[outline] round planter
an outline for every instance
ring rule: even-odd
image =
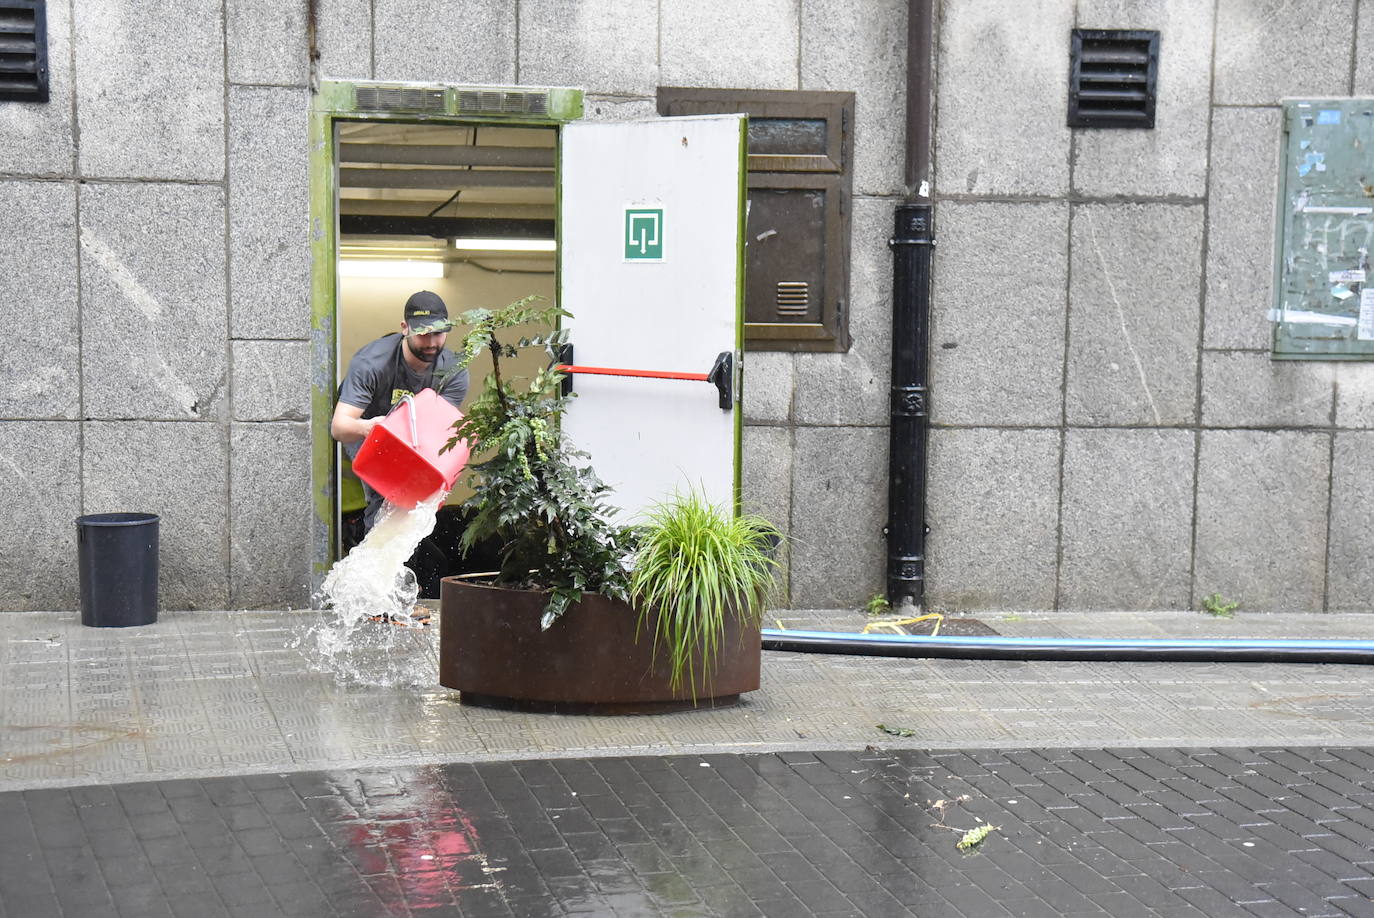
[[[736,702],[740,694],[759,688],[761,645],[759,626],[744,626],[729,615],[707,686],[699,686],[694,700],[690,684],[671,690],[666,650],[655,648],[650,628],[637,635],[638,614],[629,604],[591,593],[543,631],[539,624],[548,595],[542,592],[499,588],[446,577],[441,585],[439,682],[462,693],[462,702],[562,712],[639,713],[696,706],[722,706]]]

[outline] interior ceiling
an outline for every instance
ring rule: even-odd
[[[341,233],[353,243],[363,238],[395,241],[456,236],[552,238],[555,213],[555,128],[490,125],[436,125],[375,122],[340,122],[337,129]]]

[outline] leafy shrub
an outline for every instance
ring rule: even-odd
[[[474,310],[463,314],[460,321],[473,327],[464,339],[458,367],[465,367],[484,350],[490,352],[493,368],[448,445],[466,438],[476,462],[467,468],[474,494],[463,505],[470,518],[461,540],[464,550],[491,537],[501,546],[497,585],[550,591],[551,596],[540,622],[546,629],[587,591],[629,600],[627,558],[634,545],[633,530],[610,521],[616,510],[604,499],[609,490],[590,467],[587,454],[574,449],[561,435],[560,422],[572,396],[561,395],[563,374],[554,369],[567,330],[520,340],[516,346],[501,341],[498,332],[533,322],[551,328],[566,311],[538,305],[539,297],[527,297],[498,310]],[[552,365],[541,369],[527,387],[518,387],[503,376],[501,362],[532,346],[546,350]]]

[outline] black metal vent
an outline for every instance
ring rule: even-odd
[[[45,0],[0,0],[0,100],[24,101],[45,103],[49,101],[49,81]]]
[[[460,90],[458,94],[458,105],[460,113],[485,114],[524,114],[545,115],[547,111],[547,94],[542,92],[530,92],[495,90]]]
[[[413,111],[442,113],[446,111],[444,91],[440,90],[404,87],[359,86],[356,90],[356,102],[359,109],[377,111]]]
[[[1068,111],[1068,127],[1089,127],[1154,128],[1156,87],[1160,35],[1159,31],[1095,30],[1076,29],[1072,31]]]

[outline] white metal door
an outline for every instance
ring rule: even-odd
[[[568,311],[575,366],[708,374],[721,352],[732,354],[732,393],[738,394],[742,319],[742,247],[744,116],[727,115],[606,124],[570,124],[562,130],[560,210],[561,306]],[[612,499],[630,520],[646,505],[692,486],[714,502],[732,506],[738,490],[739,401],[722,410],[718,389],[709,382],[574,374],[576,397],[566,416],[565,431],[576,446],[590,454],[593,468],[614,490]]]

